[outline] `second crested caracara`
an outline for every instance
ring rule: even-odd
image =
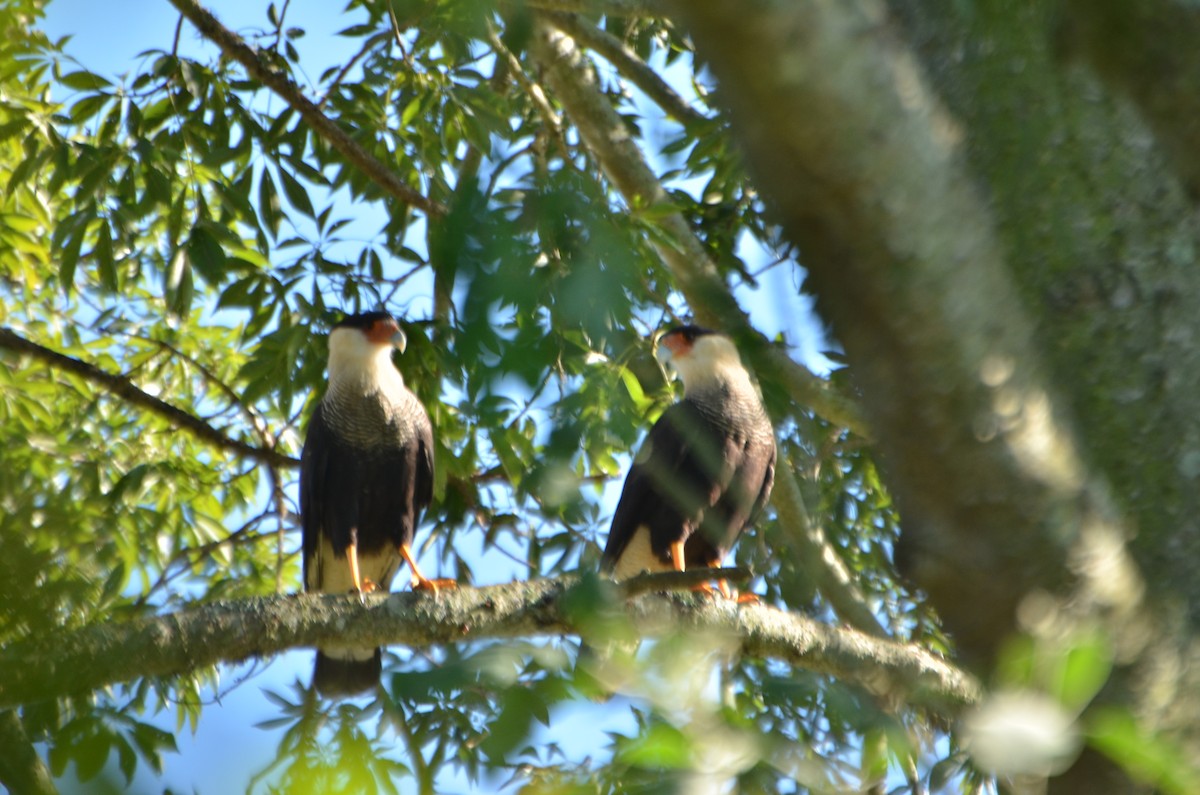
[[[602,572],[621,580],[645,571],[683,570],[698,567],[718,568],[743,529],[751,523],[767,501],[773,485],[776,450],[773,430],[756,388],[729,337],[688,324],[668,331],[659,341],[662,353],[684,383],[684,398],[666,410],[651,429],[627,475],[601,561]],[[726,583],[719,582],[723,595],[730,596]]]
[[[383,311],[351,315],[336,325],[329,336],[329,386],[310,423],[302,455],[300,487],[305,591],[330,593],[386,591],[403,562],[409,565],[414,590],[454,586],[453,580],[430,580],[420,572],[411,549],[418,520],[432,499],[434,450],[431,423],[423,406],[407,386],[390,358],[395,347],[403,351],[407,340],[393,317]],[[381,649],[325,645],[317,651],[313,684],[328,696],[368,691],[378,683],[381,667]]]

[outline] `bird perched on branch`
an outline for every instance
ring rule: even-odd
[[[406,338],[393,317],[383,311],[350,315],[336,325],[329,336],[329,386],[310,423],[302,455],[300,497],[303,534],[303,563],[305,591],[331,593],[386,591],[402,563],[409,564],[413,589],[433,590],[454,586],[454,580],[432,580],[421,574],[411,549],[418,520],[432,499],[434,450],[431,424],[427,413],[392,362],[393,349],[405,350]],[[317,652],[313,684],[326,695],[352,694],[374,688],[381,671],[381,649],[346,646],[322,646]]]
[[[646,437],[627,476],[601,561],[602,572],[621,580],[646,571],[684,570],[698,566],[718,568],[741,532],[765,506],[773,485],[776,450],[773,430],[758,393],[731,340],[723,334],[687,324],[668,331],[659,340],[660,354],[682,379],[685,397],[662,414]],[[723,596],[733,596],[724,580],[717,582]],[[697,586],[711,593],[712,586]]]

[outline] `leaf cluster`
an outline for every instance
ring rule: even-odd
[[[643,431],[675,397],[653,354],[652,331],[690,316],[677,284],[656,253],[661,212],[682,212],[731,291],[751,304],[766,261],[799,284],[801,271],[748,180],[687,40],[663,20],[580,16],[577,21],[624,43],[637,59],[673,72],[699,118],[671,119],[612,62],[600,61],[599,87],[668,189],[669,204],[633,208],[620,198],[552,95],[547,97],[529,47],[534,10],[464,0],[351,1],[337,36],[353,53],[340,63],[317,63],[287,5],[266,7],[263,28],[245,33],[263,62],[288,77],[397,178],[448,208],[443,217],[424,217],[401,204],[229,58],[150,47],[130,74],[114,77],[72,62],[67,41],[51,42],[35,30],[36,3],[0,25],[0,323],[41,346],[113,373],[241,443],[282,457],[271,464],[224,449],[35,356],[0,352],[0,642],[196,602],[298,588],[294,458],[324,381],[324,333],[341,313],[384,307],[401,318],[411,344],[397,365],[428,408],[437,432],[435,499],[419,538],[434,567],[466,583],[594,568],[619,481]],[[634,705],[634,726],[584,767],[537,729],[579,696],[564,644],[462,645],[428,661],[410,654],[390,665],[386,689],[370,706],[322,704],[304,689],[273,697],[281,716],[264,728],[283,732],[275,761],[251,786],[261,792],[393,790],[408,775],[425,787],[451,767],[472,778],[498,776],[526,792],[660,791],[664,780],[683,789],[717,735],[744,752],[726,770],[745,791],[774,791],[788,781],[828,790],[860,781],[862,739],[882,725],[898,761],[929,747],[918,719],[890,720],[860,692],[818,676],[707,652],[701,691],[720,679],[733,697],[694,715],[647,692]],[[759,372],[765,395],[780,422],[781,460],[802,478],[812,522],[823,529],[890,633],[944,644],[927,609],[897,581],[890,562],[898,521],[866,447],[790,399],[772,372]],[[124,702],[111,692],[23,714],[58,774],[70,762],[85,780],[114,758],[127,781],[141,764],[157,772],[171,740],[134,716],[174,708],[178,728],[198,720],[217,671],[181,681],[145,680]],[[832,617],[788,528],[770,511],[736,550],[737,563],[753,566],[762,599]],[[692,649],[682,641],[649,645],[635,661],[645,682],[664,682]],[[404,753],[379,753],[398,739]]]

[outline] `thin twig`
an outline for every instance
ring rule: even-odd
[[[273,91],[298,112],[312,129],[394,199],[421,210],[431,217],[443,217],[448,210],[444,205],[425,196],[401,180],[395,172],[359,144],[351,135],[313,103],[289,77],[259,57],[258,51],[247,44],[238,36],[220,23],[213,14],[192,0],[169,0],[206,38],[216,43],[224,54],[240,63],[251,77]]]
[[[167,420],[178,428],[221,449],[258,461],[283,468],[299,467],[299,460],[270,449],[263,449],[229,437],[198,417],[145,392],[125,377],[107,372],[92,364],[70,357],[26,339],[7,327],[0,327],[0,348],[32,356],[54,368],[77,375],[134,405],[147,410]]]
[[[381,41],[390,37],[390,33],[379,33],[367,38],[361,48],[347,62],[338,72],[328,86],[317,107],[322,108],[327,104],[333,94],[356,64]]]
[[[493,26],[488,24],[488,38],[500,62],[507,64],[508,70],[532,101],[548,127],[565,160],[570,159],[570,148],[566,141],[562,128],[562,122],[540,85],[526,73],[519,60],[506,46]]]

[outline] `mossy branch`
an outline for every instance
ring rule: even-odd
[[[218,664],[328,643],[422,647],[488,639],[574,635],[580,602],[595,603],[596,585],[573,575],[560,578],[516,582],[479,588],[464,587],[435,595],[412,593],[369,595],[361,602],[352,595],[298,595],[263,597],[211,604],[132,621],[111,622],[11,645],[0,653],[0,706],[9,706],[93,690],[142,677],[167,677]],[[947,715],[978,698],[979,684],[946,661],[917,646],[878,639],[763,605],[740,605],[718,598],[646,594],[624,602],[632,628],[645,637],[685,631],[719,633],[733,639],[744,655],[776,659],[833,676]],[[710,570],[634,578],[629,590],[685,588],[714,575]],[[721,576],[736,577],[749,572],[735,569],[717,571]]]

